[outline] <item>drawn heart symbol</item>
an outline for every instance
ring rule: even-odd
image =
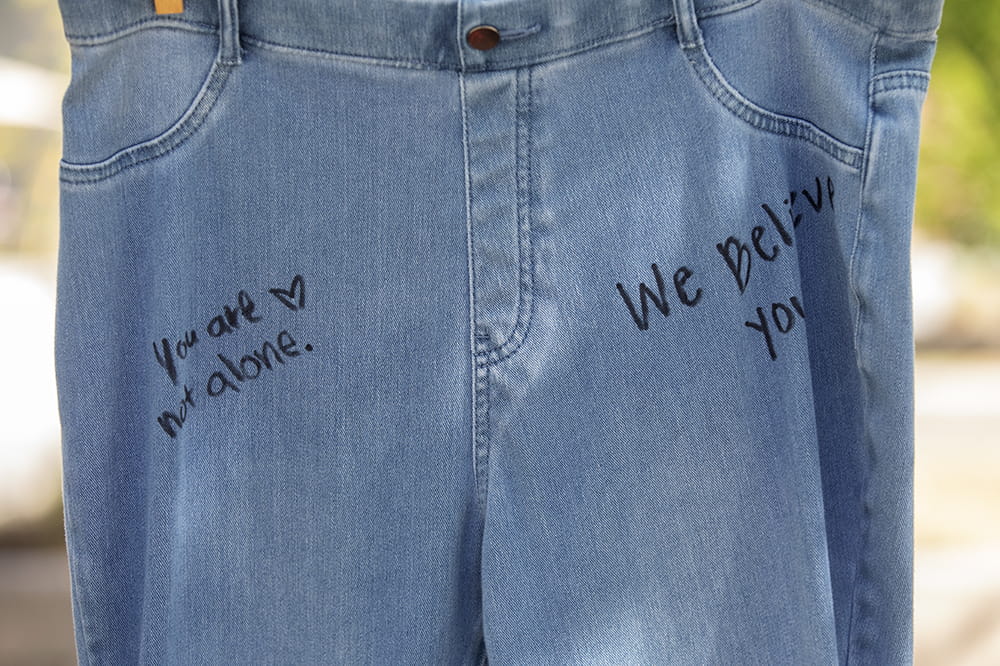
[[[725,244],[719,243],[716,246],[718,252],[722,255],[735,278],[740,293],[744,292],[749,280],[751,261],[751,256],[748,246],[732,236],[726,239]],[[734,259],[731,253],[734,246],[736,249],[736,258]],[[744,257],[746,261],[744,265]]]
[[[302,275],[296,275],[293,279],[289,290],[285,290],[280,288],[270,288],[268,291],[284,304],[285,306],[294,311],[304,308],[305,298],[305,290],[304,279]]]

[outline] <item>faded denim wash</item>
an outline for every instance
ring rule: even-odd
[[[183,14],[155,14],[152,0],[59,0],[74,68],[65,96],[56,353],[63,438],[65,521],[80,664],[905,664],[911,661],[913,355],[909,255],[919,125],[942,0],[283,0],[186,0]],[[465,33],[482,23],[497,27],[501,41],[489,51],[471,47]]]

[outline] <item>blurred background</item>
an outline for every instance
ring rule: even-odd
[[[916,337],[915,606],[915,662],[921,666],[1000,664],[1000,37],[1000,3],[995,0],[947,0],[923,118],[912,262]],[[58,216],[57,165],[60,153],[60,100],[68,81],[69,57],[55,0],[0,0],[0,664],[75,664],[68,572],[63,542],[59,432],[52,353]]]

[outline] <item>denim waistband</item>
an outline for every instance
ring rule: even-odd
[[[246,43],[384,60],[408,67],[474,71],[513,67],[544,61],[636,35],[674,22],[674,3],[670,0],[282,0],[278,2],[255,0],[185,0],[182,14],[156,15],[153,0],[59,0],[67,40],[75,44],[101,41],[134,29],[157,25],[211,30],[219,25],[219,16],[230,10],[238,16],[240,39]],[[917,38],[930,38],[940,23],[942,0],[807,0],[886,33]],[[698,18],[725,13],[769,0],[693,0]],[[478,50],[465,43],[468,31],[479,25],[494,26],[499,33],[499,44],[488,50]]]

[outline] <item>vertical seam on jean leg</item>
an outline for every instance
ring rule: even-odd
[[[515,72],[515,160],[514,164],[515,172],[516,216],[516,232],[518,244],[518,278],[517,282],[518,296],[518,303],[515,324],[510,340],[516,339],[523,322],[525,301],[530,297],[525,290],[525,263],[526,251],[525,244],[527,240],[524,227],[525,219],[524,201],[525,189],[523,179],[524,140],[525,110],[527,99],[524,88],[525,68],[517,68]]]
[[[475,279],[472,231],[469,150],[466,93],[464,74],[464,53],[460,47],[459,54],[461,67],[458,72],[462,129],[463,165],[467,242],[467,285],[469,297],[468,305],[469,337],[469,347],[471,358],[471,431],[470,442],[474,484],[477,478],[476,454],[477,425],[476,421],[477,407],[477,360],[478,346],[476,331]],[[458,0],[456,4],[456,42],[462,44],[461,25],[462,27],[463,0]]]
[[[522,165],[518,175],[522,179],[519,200],[521,216],[521,225],[520,230],[523,234],[522,241],[519,249],[524,251],[521,257],[521,279],[519,286],[528,302],[528,311],[519,347],[525,339],[533,321],[535,306],[534,300],[535,272],[531,198],[532,194],[531,147],[531,128],[533,105],[533,66],[525,68],[527,92],[522,115],[520,128],[523,147],[521,154]]]
[[[865,192],[872,159],[872,146],[874,118],[874,103],[873,86],[878,44],[880,35],[877,31],[873,38],[869,56],[869,77],[867,115],[864,154],[860,183],[858,216],[850,261],[849,273],[857,310],[855,319],[854,342],[856,361],[860,376],[863,394],[869,394],[869,377],[862,354],[861,344],[862,340],[861,331],[866,302],[863,296],[858,275],[858,268],[865,207]],[[854,646],[857,627],[862,621],[860,607],[862,602],[859,591],[864,581],[871,520],[868,496],[874,460],[874,448],[869,431],[869,420],[867,410],[867,400],[863,400],[865,407],[862,445],[866,456],[865,477],[862,482],[861,498],[863,517],[863,523],[856,570],[851,590],[851,606],[846,647],[845,664],[850,664],[855,654]]]
[[[489,365],[484,364],[476,367],[475,371],[476,393],[476,409],[475,418],[476,422],[475,451],[476,466],[477,470],[476,487],[477,502],[484,516],[485,516],[488,491],[490,456],[490,370]]]

